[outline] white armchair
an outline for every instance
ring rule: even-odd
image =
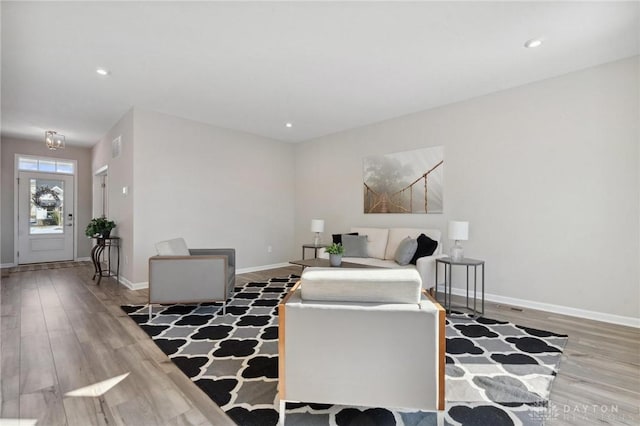
[[[279,306],[279,378],[280,422],[284,424],[286,402],[303,402],[427,410],[444,410],[445,328],[445,314],[443,308],[423,290],[419,274],[415,269],[362,269],[306,268],[300,280]]]
[[[188,249],[183,238],[172,239],[155,244],[158,256],[149,257],[149,316],[151,316],[151,308],[153,303],[195,303],[215,301],[223,301],[223,313],[226,309],[226,301],[232,294],[235,283],[235,249],[226,248],[218,249]]]

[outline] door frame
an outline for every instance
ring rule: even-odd
[[[73,215],[74,222],[73,231],[73,257],[74,261],[78,260],[77,250],[78,248],[78,200],[78,167],[77,160],[64,158],[40,156],[38,155],[20,154],[16,153],[14,156],[14,230],[13,257],[13,262],[14,266],[19,264],[17,252],[19,247],[19,237],[18,233],[19,227],[18,211],[19,211],[18,177],[20,172],[19,167],[19,157],[36,159],[40,160],[72,162],[74,165],[74,174],[52,173],[68,176],[72,176],[74,189],[73,191],[74,195]],[[28,171],[35,173],[45,173],[50,174],[53,172],[41,172],[37,171]]]

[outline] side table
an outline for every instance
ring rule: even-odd
[[[456,261],[449,257],[445,257],[436,259],[436,266],[435,277],[436,281],[435,290],[437,299],[438,291],[438,265],[443,263],[445,276],[444,287],[444,306],[448,314],[452,308],[451,296],[452,282],[452,266],[466,266],[466,301],[465,306],[459,306],[455,308],[462,308],[472,312],[474,317],[484,314],[485,289],[485,261],[476,259],[466,258]],[[481,273],[481,310],[477,310],[478,294],[478,275],[477,270],[478,266],[482,266]],[[473,270],[473,307],[470,306],[470,285],[469,274],[471,267]]]
[[[304,261],[305,257],[305,253],[306,249],[313,249],[314,251],[314,258],[317,258],[317,253],[318,249],[323,248],[325,248],[329,246],[328,244],[317,244],[319,245],[311,244],[303,244],[302,247],[302,258]]]
[[[120,237],[110,237],[108,238],[96,238],[96,243],[91,251],[91,257],[94,267],[94,274],[92,279],[98,278],[97,285],[99,285],[102,277],[115,276],[117,282],[119,282],[120,250]],[[116,270],[115,274],[112,273],[111,264],[111,253],[112,247],[115,251],[116,263]],[[106,248],[107,251],[106,258],[107,269],[103,271],[102,266],[101,257]]]

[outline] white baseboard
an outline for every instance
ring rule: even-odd
[[[257,266],[255,267],[243,268],[236,270],[236,275],[247,273],[260,271],[279,268],[284,267],[292,266],[290,263],[286,262],[285,263],[281,263],[268,265]]]
[[[240,274],[259,271],[278,268],[289,266],[292,264],[286,263],[277,263],[279,264],[265,265],[260,266],[238,269],[235,274]],[[124,277],[120,276],[119,281],[122,285],[132,290],[138,290],[148,288],[148,282],[139,282],[133,283]]]
[[[140,282],[134,283],[125,278],[121,276],[119,278],[119,282],[124,286],[131,290],[138,290],[148,288],[148,282]]]
[[[79,257],[78,259],[77,257],[75,261],[91,261],[93,260],[89,257]]]
[[[502,296],[493,294],[485,293],[485,301],[495,302],[510,305],[550,312],[576,317],[616,324],[637,328],[640,328],[640,318],[629,317],[595,311],[587,310],[552,304],[532,301]],[[465,297],[466,290],[453,287],[452,294]]]
[[[17,265],[14,263],[2,263],[4,264],[0,264],[0,268],[9,268],[14,267]]]

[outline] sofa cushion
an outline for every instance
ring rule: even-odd
[[[400,242],[396,251],[395,257],[395,261],[400,265],[405,265],[409,264],[417,250],[418,244],[417,240],[409,237],[407,237]]]
[[[369,257],[367,251],[367,235],[342,235],[342,244],[344,247],[344,256],[349,257],[353,257],[364,258]]]
[[[438,246],[438,242],[423,234],[421,234],[417,239],[418,246],[416,251],[410,263],[415,265],[418,258],[432,255],[436,250]]]
[[[311,268],[305,269],[301,277],[301,297],[304,300],[382,303],[419,303],[421,298],[422,283],[419,273],[414,269],[359,269],[337,268]]]
[[[380,259],[384,259],[388,239],[389,229],[385,228],[369,228],[355,227],[351,228],[351,232],[358,232],[359,235],[367,235],[367,252],[369,257],[374,257]]]
[[[351,232],[353,233],[343,234],[332,234],[332,237],[333,243],[338,244],[342,244],[342,239],[343,235],[358,235],[358,233],[356,232]]]
[[[189,256],[190,254],[185,241],[183,238],[177,238],[156,243],[155,246],[158,255],[163,256]]]

